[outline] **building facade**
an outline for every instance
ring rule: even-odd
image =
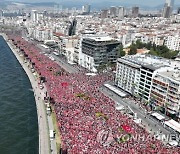
[[[169,18],[171,15],[173,10],[174,4],[174,0],[166,0],[163,11],[163,17],[165,18]]]
[[[156,75],[153,80],[151,95],[151,100],[154,105],[162,107],[162,109],[169,113],[174,115],[174,114],[179,116],[180,102],[180,69],[178,68],[176,68],[173,70],[170,69],[156,74]]]
[[[170,35],[167,37],[166,38],[165,43],[164,44],[171,50],[175,50],[173,51],[178,50],[180,50],[180,35],[178,34],[176,35]]]
[[[99,66],[102,65],[106,64],[110,62],[116,62],[117,59],[119,55],[118,53],[119,49],[120,42],[119,42],[108,36],[91,36],[82,39],[81,48],[80,61],[80,65],[92,71],[96,72]]]
[[[139,7],[132,7],[132,17],[136,18],[137,17],[139,16]]]
[[[125,12],[125,8],[123,7],[119,7],[118,10],[118,19],[123,19],[124,17]]]
[[[156,109],[160,108],[170,114],[174,115],[179,116],[180,102],[180,63],[177,61],[171,61],[163,58],[147,55],[135,55],[131,56],[120,57],[117,61],[117,67],[115,81],[116,86],[124,90],[134,96],[137,97],[146,102],[150,105],[152,109]]]

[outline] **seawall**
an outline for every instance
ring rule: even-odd
[[[19,55],[17,51],[19,50],[9,41],[7,36],[4,34],[0,34],[1,35],[2,35],[4,39],[7,43],[14,55],[21,65],[28,77],[32,86],[32,88],[34,92],[35,99],[37,110],[38,122],[39,140],[39,154],[46,154],[50,153],[49,133],[47,118],[45,107],[44,102],[43,104],[44,93],[40,90],[38,86],[38,82],[36,79],[36,78],[28,67],[26,63],[25,64],[23,58]]]

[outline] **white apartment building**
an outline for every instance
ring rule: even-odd
[[[155,35],[154,37],[153,35],[152,42],[152,43],[156,43],[154,44],[161,46],[164,44],[165,38],[164,36],[159,35]]]
[[[117,86],[130,93],[133,95],[137,95],[138,93],[138,86],[137,86],[139,83],[140,75],[139,77],[140,73],[140,68],[141,66],[139,64],[130,62],[124,57],[123,58],[119,58],[117,62],[117,68],[116,72],[115,83]]]
[[[40,41],[44,42],[46,40],[52,40],[53,38],[53,33],[52,29],[44,28],[35,28],[29,27],[31,28],[28,28],[29,37],[31,37],[38,41]]]
[[[135,55],[131,56],[125,56],[118,59],[117,64],[117,68],[116,72],[115,83],[118,87],[135,96],[139,97],[143,100],[151,103],[152,107],[156,108],[158,106],[165,108],[166,106],[166,111],[170,113],[171,114],[179,114],[180,102],[180,63],[178,62],[154,56],[148,55]]]
[[[154,105],[162,106],[168,113],[173,114],[179,115],[180,107],[180,68],[168,68],[166,71],[160,72],[157,73],[153,80],[152,88],[151,93],[151,97],[152,103],[156,104]]]
[[[59,46],[61,53],[59,54],[63,54],[67,58],[68,62],[72,63],[74,62],[78,63],[79,53],[80,52],[76,50],[78,46],[78,50],[79,49],[78,45],[79,41],[79,38],[77,37],[72,37],[62,36],[60,40]]]
[[[174,35],[176,36],[170,35],[172,36],[168,36],[165,41],[165,45],[171,50],[180,50],[180,35]]]
[[[31,21],[33,22],[37,22],[38,20],[38,14],[37,10],[31,10]]]
[[[125,12],[125,8],[120,6],[118,9],[118,19],[123,19],[124,17]]]

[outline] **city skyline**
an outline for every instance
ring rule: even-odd
[[[154,7],[159,5],[163,5],[165,4],[167,0],[158,0],[160,1],[154,0],[146,1],[146,2],[142,4],[142,0],[127,0],[129,1],[125,0],[92,0],[89,2],[88,2],[85,0],[65,0],[67,1],[59,0],[51,0],[53,1],[47,0],[33,0],[30,2],[34,3],[43,2],[52,2],[64,4],[65,2],[65,4],[70,2],[75,3],[82,3],[83,5],[86,4],[97,4],[106,2],[110,4],[119,5],[117,4],[121,5],[119,4],[126,5],[134,5],[145,6]],[[16,2],[25,2],[29,3],[29,1],[25,0],[13,0]],[[177,2],[177,0],[174,0],[174,4],[176,5],[180,4],[180,2]],[[10,1],[8,0],[0,0],[3,1]]]

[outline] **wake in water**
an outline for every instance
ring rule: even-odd
[[[35,91],[31,88],[28,90],[33,92]]]

